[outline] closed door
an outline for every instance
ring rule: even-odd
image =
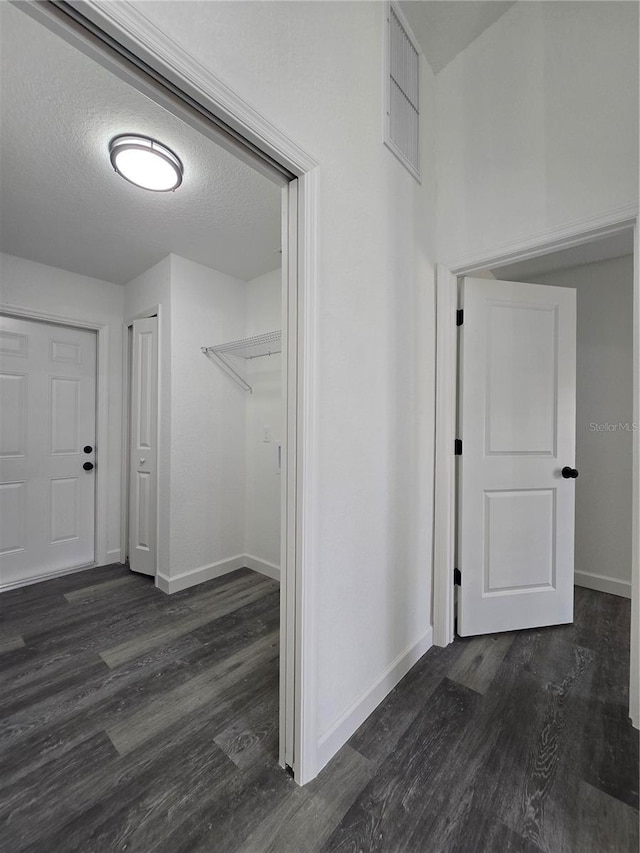
[[[96,366],[96,336],[93,332],[21,319],[0,317],[0,585],[5,587],[68,569],[94,562]]]
[[[157,567],[157,423],[158,391],[158,331],[157,316],[134,321],[131,333],[131,387],[129,507],[129,563],[132,571],[155,576]]]
[[[464,319],[461,331],[459,408],[462,454],[459,460],[458,561],[461,577],[458,598],[458,631],[463,636],[566,623],[573,619],[575,455],[576,298],[574,289],[480,279],[464,279],[462,294]]]

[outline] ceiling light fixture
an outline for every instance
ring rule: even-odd
[[[110,161],[115,171],[126,180],[139,187],[157,192],[173,191],[181,185],[184,172],[183,164],[174,152],[156,140],[145,136],[129,134],[115,136],[109,143]]]

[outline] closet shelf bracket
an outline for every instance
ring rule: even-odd
[[[245,390],[252,394],[253,389],[237,371],[229,359],[234,358],[249,360],[273,355],[281,352],[281,331],[279,330],[214,346],[202,347],[202,352],[209,358],[214,361]]]

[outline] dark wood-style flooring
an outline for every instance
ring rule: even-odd
[[[277,764],[278,676],[278,584],[246,569],[169,597],[156,590],[150,580],[116,566],[73,575],[6,593],[1,598],[0,849],[5,853],[113,853],[182,853],[484,853],[636,853],[638,846],[638,735],[627,719],[629,601],[577,588],[575,625],[461,640],[426,654],[313,783],[301,789]]]

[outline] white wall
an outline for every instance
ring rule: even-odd
[[[97,554],[98,561],[103,564],[120,561],[120,476],[122,393],[122,324],[124,293],[123,288],[111,283],[87,277],[6,254],[0,254],[0,301],[4,307],[9,306],[106,326],[107,361],[98,364],[99,389],[106,386],[108,393],[108,417],[106,441],[98,450],[101,469],[107,472],[106,505],[106,518],[96,518],[97,525],[105,525],[106,553]]]
[[[170,577],[197,572],[200,580],[212,575],[211,566],[244,554],[244,509],[245,453],[244,430],[246,394],[228,375],[201,353],[200,347],[242,338],[245,333],[245,301],[244,282],[180,257],[171,255],[172,352],[171,357],[171,392],[172,414],[171,443],[171,526]]]
[[[437,76],[439,259],[453,265],[473,255],[540,233],[557,225],[595,216],[638,200],[638,4],[626,2],[517,2]]]
[[[245,553],[279,569],[280,563],[281,478],[277,471],[277,445],[282,439],[282,415],[283,407],[281,354],[276,354],[248,362],[246,369],[248,381],[254,392],[246,397],[246,495],[245,518]],[[246,296],[246,335],[251,336],[281,329],[281,270],[276,270],[249,281],[245,286]],[[264,428],[269,428],[270,440],[265,442]]]
[[[145,16],[319,161],[317,313],[314,322],[319,350],[311,369],[315,377],[314,462],[320,475],[314,493],[306,493],[315,517],[315,549],[308,567],[315,579],[318,762],[320,766],[338,749],[361,719],[395,682],[405,664],[430,643],[430,612],[433,472],[433,438],[435,169],[435,85],[430,69],[422,62],[423,182],[419,186],[382,143],[382,79],[383,17],[381,4],[353,2],[190,3],[188,15],[179,1],[134,3]]]
[[[599,431],[593,425],[633,424],[633,256],[628,256],[527,278],[536,283],[576,288],[577,294],[577,403],[576,466],[580,473],[576,486],[576,523],[575,556],[576,584],[631,597],[632,493],[632,432],[618,429]]]

